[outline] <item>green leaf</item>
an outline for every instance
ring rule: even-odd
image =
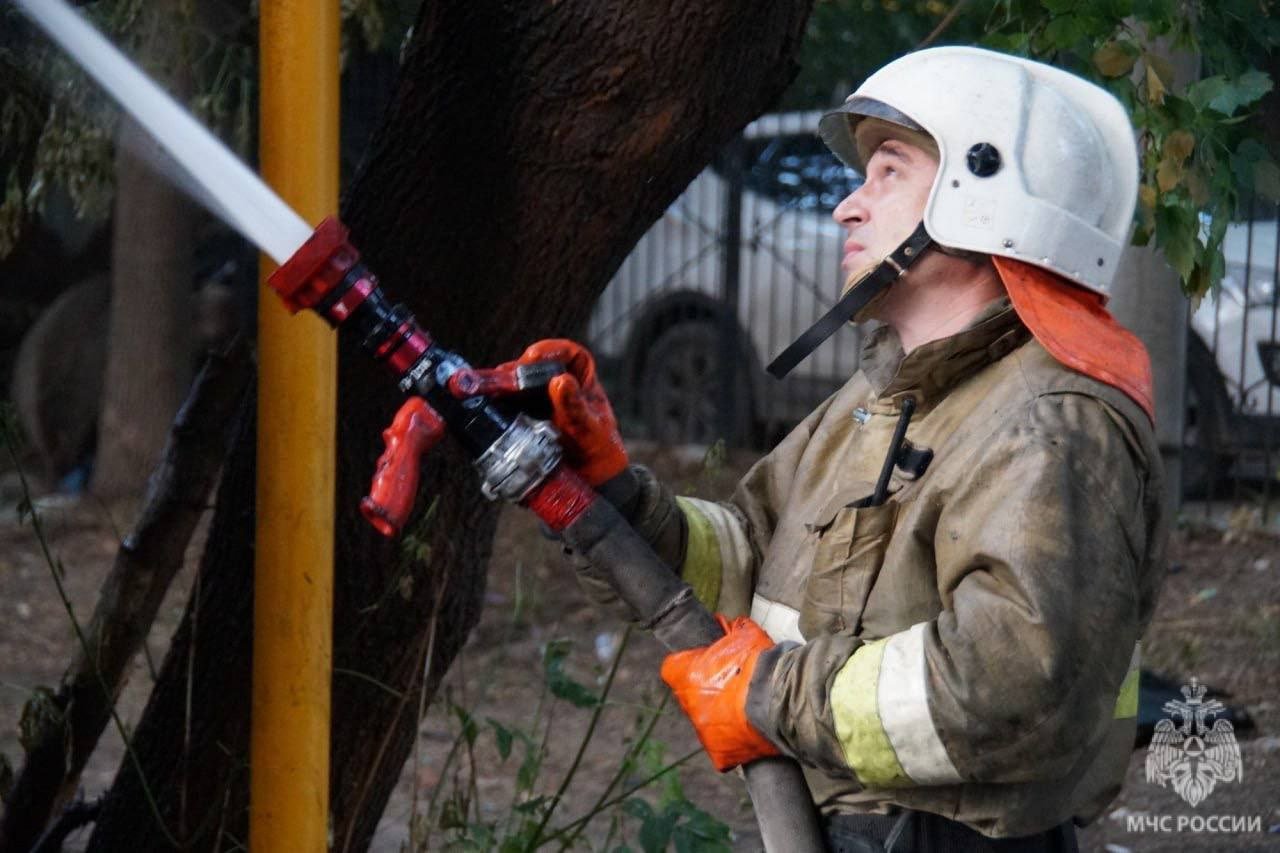
[[[1151,117],[1152,126],[1182,128],[1192,127],[1197,118],[1197,113],[1193,104],[1184,98],[1166,93],[1162,107],[1164,116],[1157,109]]]
[[[498,849],[500,853],[524,853],[532,845],[539,823],[526,821],[521,825],[520,829],[504,839]],[[490,848],[476,847],[481,850]],[[426,849],[424,844],[422,849]]]
[[[571,645],[567,639],[557,639],[548,643],[544,649],[543,661],[544,665],[544,681],[553,695],[581,708],[591,708],[599,704],[600,699],[596,694],[584,685],[572,679],[565,671],[564,667]]]
[[[1209,288],[1209,270],[1201,263],[1197,262],[1194,267],[1191,275],[1184,284],[1183,290],[1190,296],[1203,294],[1207,292]]]
[[[637,797],[633,797],[625,801],[622,805],[622,810],[628,815],[638,820],[644,821],[650,819],[654,813],[652,808],[648,802]]]
[[[1194,215],[1176,204],[1160,205],[1156,212],[1156,229],[1157,241],[1167,260],[1184,281],[1190,278],[1193,267],[1198,241],[1196,237],[1197,230],[1194,225]]]
[[[985,46],[998,51],[1017,55],[1027,55],[1031,35],[1025,31],[987,34],[983,39]]]
[[[1188,86],[1186,92],[1186,97],[1199,111],[1207,107],[1227,89],[1229,85],[1225,77],[1216,75],[1198,81]]]
[[[1254,69],[1239,76],[1235,81],[1224,83],[1221,91],[1209,101],[1208,107],[1230,117],[1240,108],[1252,104],[1272,89],[1272,82],[1269,76],[1264,72]]]
[[[1133,12],[1135,17],[1145,22],[1151,29],[1153,35],[1159,35],[1168,31],[1172,26],[1178,11],[1178,0],[1136,0],[1133,4]]]
[[[1273,201],[1280,201],[1280,169],[1275,162],[1268,159],[1255,163],[1253,169],[1254,187],[1257,192]]]
[[[678,853],[685,851],[701,853],[727,853],[731,850],[732,835],[729,827],[689,801],[685,800],[673,805],[672,811],[684,819],[676,825],[673,835],[673,841]]]
[[[1211,257],[1210,265],[1209,286],[1211,288],[1219,285],[1225,274],[1225,258],[1219,245],[1214,251]]]
[[[519,791],[527,791],[532,789],[540,773],[541,765],[541,752],[529,739],[523,739],[525,751],[524,758],[517,772],[516,784]]]
[[[643,822],[638,835],[638,839],[645,853],[662,853],[670,840],[674,826],[675,818],[667,813],[662,814],[654,814]]]
[[[462,730],[462,734],[468,745],[474,745],[476,739],[479,731],[478,726],[469,712],[465,709],[457,705],[452,705],[452,711],[459,720]]]
[[[512,732],[497,721],[491,718],[487,718],[486,721],[494,731],[496,744],[501,760],[506,761],[510,754],[513,738]]]
[[[1242,74],[1236,81],[1236,88],[1239,106],[1247,106],[1254,103],[1273,89],[1273,82],[1270,76],[1261,70],[1253,69]]]
[[[1062,15],[1051,20],[1044,30],[1044,38],[1049,42],[1051,47],[1061,50],[1066,50],[1076,45],[1085,35],[1085,28],[1082,22],[1074,15]]]

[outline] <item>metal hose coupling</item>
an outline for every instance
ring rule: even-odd
[[[505,500],[518,504],[549,476],[561,460],[563,452],[559,443],[559,433],[550,423],[533,419],[524,414],[517,414],[508,430],[474,462],[481,475],[481,491],[489,500]]]

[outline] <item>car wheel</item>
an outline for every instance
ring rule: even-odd
[[[1186,497],[1203,497],[1221,493],[1234,457],[1227,451],[1223,428],[1229,421],[1229,401],[1211,351],[1193,334],[1188,342],[1185,398],[1186,414],[1184,424],[1182,458],[1182,491]]]
[[[713,320],[678,323],[662,332],[647,350],[640,377],[640,416],[651,439],[664,444],[710,444],[721,438],[733,446],[750,434],[752,409],[749,377],[746,371],[746,359],[736,359],[731,376],[725,377],[721,366],[720,329]],[[719,412],[724,381],[732,381],[732,434],[725,436]]]

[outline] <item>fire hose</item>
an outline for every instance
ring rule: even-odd
[[[464,359],[436,343],[404,305],[392,305],[348,238],[348,229],[332,217],[321,222],[309,239],[267,279],[291,312],[311,309],[333,326],[352,331],[362,342],[362,348],[389,368],[410,398],[384,436],[387,447],[361,511],[383,535],[394,535],[407,519],[417,492],[420,458],[432,445],[430,425],[441,421],[477,464],[485,496],[515,502],[533,511],[565,544],[590,562],[667,650],[676,651],[710,644],[724,634],[719,624],[682,581],[613,507],[565,464],[554,426],[458,387],[471,369]],[[825,843],[806,782],[795,760],[765,757],[742,768],[767,851],[823,851]],[[548,377],[527,377],[531,387]]]

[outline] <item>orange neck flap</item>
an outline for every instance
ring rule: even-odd
[[[994,256],[992,260],[1007,290],[1014,309],[1033,335],[1057,361],[1067,367],[1118,389],[1135,401],[1154,423],[1153,385],[1150,358],[1144,345],[1134,334],[1119,324],[1103,305],[1103,298],[1049,271],[1017,260]]]

